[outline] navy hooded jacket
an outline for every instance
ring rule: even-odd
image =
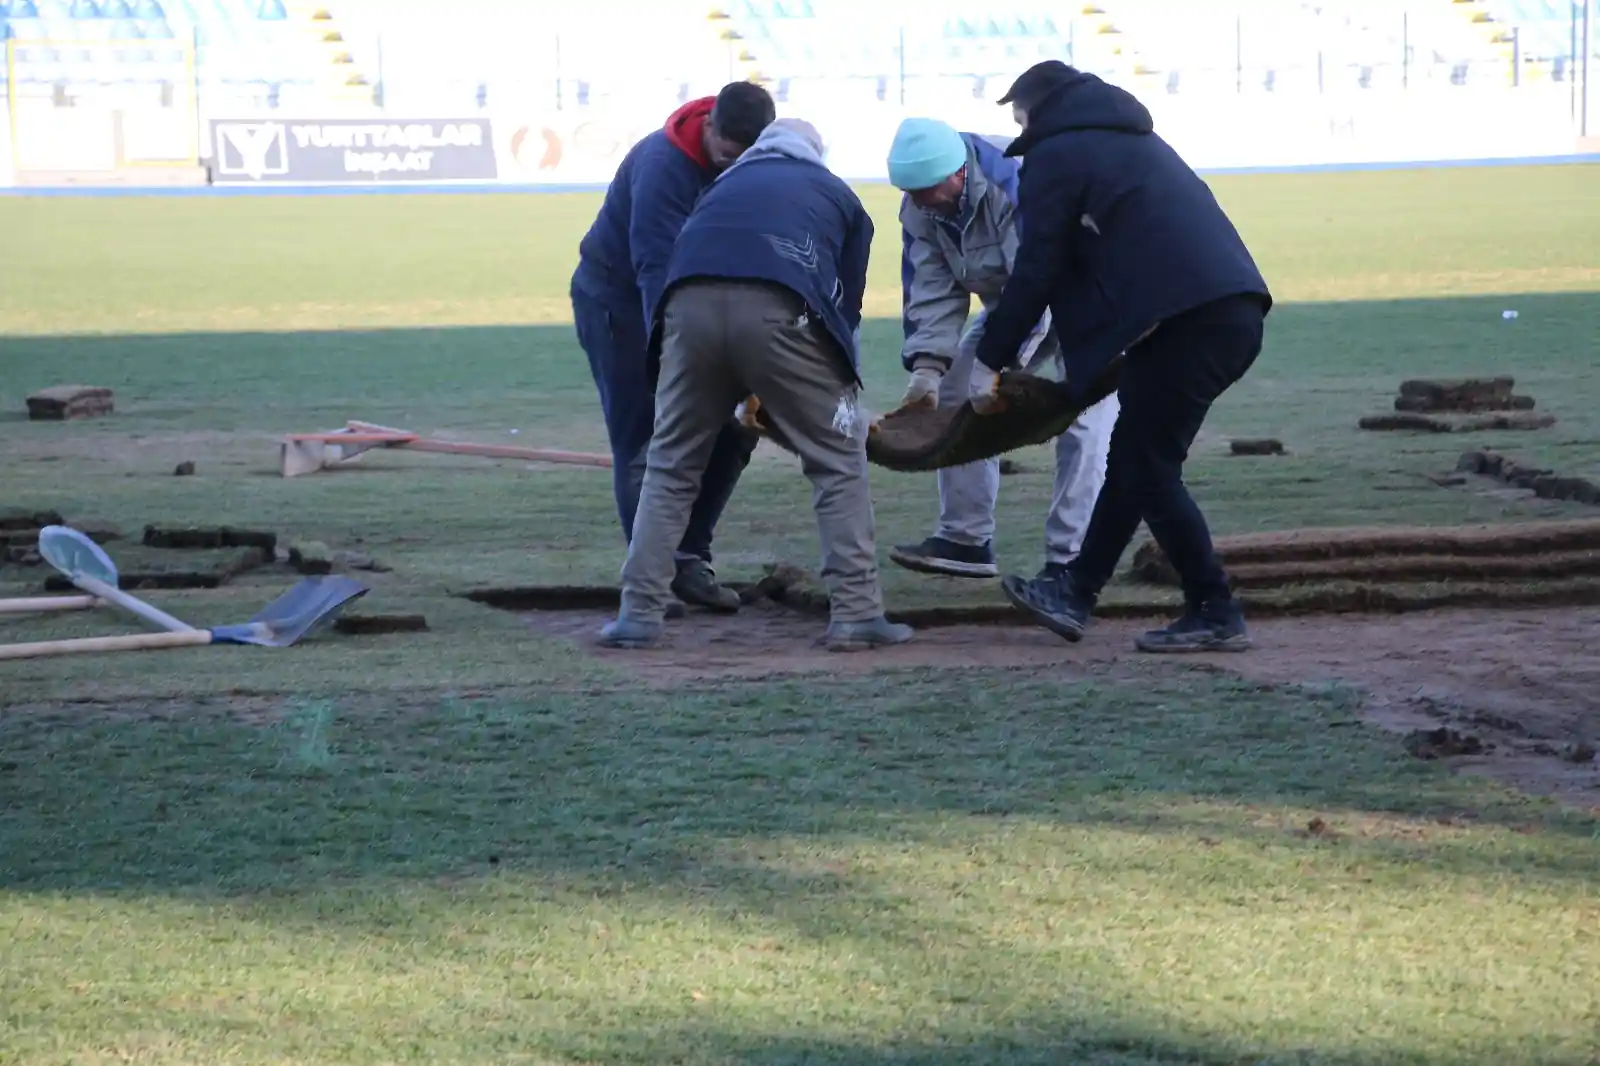
[[[1206,184],[1153,129],[1152,115],[1132,94],[1081,71],[1075,71],[1029,110],[1027,129],[1006,149],[1006,156],[1023,156],[1019,193],[1023,231],[1011,278],[986,323],[977,358],[994,370],[1008,367],[1047,307],[1062,347],[1068,381],[1081,387],[1161,321],[1224,297],[1257,293],[1270,311],[1271,295],[1244,242]]]
[[[640,140],[623,158],[608,188],[599,214],[579,246],[579,265],[573,281],[577,287],[615,306],[638,306],[646,332],[649,328],[652,312],[664,288],[667,264],[676,238],[701,193],[716,175],[704,148],[703,131],[716,99],[713,95],[688,102],[673,113],[662,130],[655,131]]]
[[[705,191],[679,236],[672,254],[662,301],[676,284],[690,279],[705,278],[772,281],[795,292],[824,324],[855,382],[860,385],[857,340],[874,225],[856,193],[830,170],[801,135],[775,124]],[[660,329],[652,329],[651,353],[660,354]],[[653,325],[659,326],[660,305],[653,314]]]

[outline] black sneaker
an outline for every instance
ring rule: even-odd
[[[742,604],[737,591],[720,585],[710,564],[700,559],[679,561],[671,590],[680,601],[721,613],[736,613]]]
[[[1224,603],[1206,604],[1190,608],[1178,619],[1165,627],[1144,633],[1134,641],[1138,650],[1150,653],[1235,652],[1248,650],[1252,645],[1238,601],[1231,600]]]
[[[1006,577],[1001,584],[1002,592],[1010,603],[1028,615],[1038,624],[1070,642],[1078,642],[1087,628],[1096,598],[1080,591],[1064,568],[1047,566],[1037,577],[1028,579],[1015,575]]]
[[[928,538],[919,544],[893,546],[888,555],[894,563],[912,571],[968,578],[991,578],[999,575],[991,543],[976,546],[962,545],[936,536]]]

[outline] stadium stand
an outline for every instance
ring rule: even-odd
[[[11,75],[21,92],[42,87],[109,88],[186,78],[197,79],[213,103],[239,99],[276,104],[281,93],[319,101],[371,97],[325,10],[291,0],[0,0],[0,36],[11,38]]]
[[[716,88],[743,75],[736,52],[705,24],[705,4],[699,0],[651,0],[630,7],[619,26],[618,9],[607,4],[563,5],[515,0],[331,0],[331,6],[354,45],[364,74],[377,86],[385,105],[402,108],[424,102],[444,107],[534,104],[540,107],[584,106],[619,97],[646,97],[667,105]]]
[[[486,107],[506,104],[564,108],[629,97],[657,108],[747,76],[770,84],[781,101],[872,99],[935,106],[941,97],[993,97],[996,85],[1041,59],[1059,58],[1144,92],[1325,92],[1419,83],[1503,85],[1523,77],[1570,77],[1572,0],[1080,0],[1072,4],[1028,2],[975,6],[965,0],[736,0],[709,11],[703,0],[638,0],[620,25],[613,4],[559,4],[550,0],[25,0],[0,0],[0,35],[13,39],[11,71],[18,91],[61,95],[62,89],[161,82],[188,75],[212,108],[240,103],[269,107]]]
[[[1573,0],[1454,0],[1453,6],[1491,42],[1500,47],[1500,53],[1526,77],[1548,76],[1557,82],[1569,79],[1577,47],[1577,3]]]
[[[1520,58],[1547,61],[1569,54],[1570,0],[1234,0],[1230,3],[1197,3],[1191,0],[1094,0],[1070,5],[1010,4],[975,14],[972,5],[941,0],[850,2],[846,0],[736,0],[712,13],[747,51],[760,78],[773,82],[781,99],[825,83],[869,85],[878,97],[956,81],[977,97],[1041,58],[1058,58],[1145,92],[1315,92],[1427,81],[1456,85],[1511,81],[1513,65],[1507,26],[1524,35]],[[905,26],[938,27],[913,31]]]

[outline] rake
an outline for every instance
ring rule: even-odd
[[[308,577],[274,600],[245,623],[198,629],[120,590],[115,564],[97,544],[79,532],[63,526],[48,526],[39,532],[39,554],[77,586],[97,599],[114,604],[160,627],[165,632],[0,645],[0,660],[98,652],[225,644],[287,647],[327,624],[349,603],[370,591],[364,585],[344,576]]]

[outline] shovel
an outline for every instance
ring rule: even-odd
[[[40,554],[79,587],[158,625],[167,632],[38,642],[0,646],[0,660],[94,652],[208,645],[213,643],[287,647],[332,621],[339,611],[369,590],[363,584],[343,576],[307,577],[242,624],[196,629],[116,588],[117,573],[114,564],[97,545],[74,530],[54,525],[40,531]]]

